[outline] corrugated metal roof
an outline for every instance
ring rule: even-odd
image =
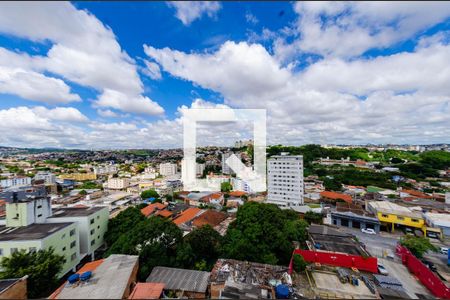
[[[154,282],[165,283],[165,290],[180,290],[192,292],[205,293],[209,284],[209,280],[210,272],[183,269],[164,267],[155,267],[150,275],[145,282]]]

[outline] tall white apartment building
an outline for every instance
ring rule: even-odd
[[[304,193],[303,166],[303,156],[278,155],[280,156],[272,156],[268,161],[268,192],[267,203],[272,203],[282,207],[290,207],[303,205],[304,201],[303,197]]]
[[[12,177],[0,180],[0,187],[5,188],[20,186],[32,185],[31,184],[31,178],[27,176],[14,176],[16,177]]]
[[[97,175],[105,175],[114,174],[118,172],[118,168],[116,165],[112,164],[107,164],[109,165],[104,165],[94,166],[93,168],[93,172]]]
[[[38,171],[34,177],[34,180],[44,180],[45,184],[55,184],[56,182],[56,176],[50,172],[40,171],[39,172]]]
[[[160,171],[159,173],[163,176],[171,176],[176,174],[177,172],[177,165],[172,163],[164,163],[160,164]]]
[[[128,187],[129,185],[129,179],[127,178],[109,178],[107,182],[107,188],[112,189],[124,189]]]

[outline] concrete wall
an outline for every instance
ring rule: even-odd
[[[27,276],[25,276],[20,279],[4,290],[0,293],[0,299],[27,299]]]

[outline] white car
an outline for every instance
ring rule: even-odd
[[[448,248],[446,247],[441,247],[440,249],[440,253],[446,255],[448,254]]]
[[[374,234],[375,236],[376,232],[373,230],[375,229],[367,228],[363,228],[362,227],[361,232],[369,234]]]
[[[378,272],[383,275],[388,275],[388,271],[386,269],[382,264],[378,263]]]

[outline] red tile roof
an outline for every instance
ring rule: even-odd
[[[155,203],[148,205],[141,209],[141,213],[147,217],[151,215],[156,211],[158,210],[162,210],[167,207],[167,205],[160,203]]]
[[[433,197],[419,191],[413,190],[403,189],[402,192],[410,194],[412,196],[413,196],[424,199],[430,199]]]
[[[335,192],[329,191],[324,191],[320,193],[321,197],[330,199],[335,200],[342,200],[348,203],[352,203],[352,197],[349,195]]]
[[[173,221],[176,225],[180,225],[190,221],[196,217],[198,213],[200,213],[202,210],[198,208],[194,207],[191,207],[182,212],[178,217],[173,220]]]
[[[235,197],[240,197],[244,195],[247,195],[247,193],[243,191],[233,191],[229,193],[230,196]]]
[[[170,211],[166,209],[159,211],[154,215],[158,216],[161,216],[167,218],[173,215],[173,212]]]
[[[128,299],[160,299],[165,285],[164,283],[159,283],[147,282],[145,283],[137,283],[135,287],[130,295]]]
[[[227,218],[226,214],[223,213],[218,211],[212,210],[208,210],[202,214],[193,221],[193,225],[196,227],[200,227],[207,224],[213,227],[219,224]]]

